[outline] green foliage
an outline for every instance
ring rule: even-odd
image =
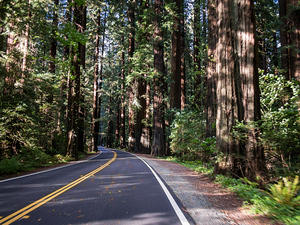
[[[292,180],[287,179],[289,178],[284,178],[277,183],[270,186],[266,195],[258,197],[253,199],[253,210],[258,213],[269,215],[289,225],[294,225],[300,223],[300,199],[299,192],[300,188],[299,181],[299,177],[297,176]]]
[[[176,162],[180,164],[197,172],[202,173],[209,175],[213,175],[213,166],[209,164],[205,163],[205,165],[202,161],[198,160],[189,161],[187,160],[183,160],[183,159],[172,156],[167,157],[165,159],[169,161]]]
[[[246,202],[244,203],[252,203],[254,199],[258,197],[263,195],[263,192],[257,188],[257,184],[251,182],[251,184],[247,181],[244,179],[237,179],[229,177],[222,175],[217,175],[216,178],[216,182],[220,184],[224,187],[225,187],[234,192]]]
[[[260,79],[261,98],[262,116],[262,120],[258,125],[261,131],[261,140],[266,149],[269,153],[269,157],[274,154],[276,158],[281,158],[281,164],[290,169],[288,170],[294,169],[294,172],[299,172],[297,163],[299,163],[300,135],[300,117],[298,105],[300,93],[300,87],[299,82],[286,80],[283,76],[272,74],[261,74]]]
[[[270,190],[270,194],[273,199],[279,203],[282,204],[288,205],[294,207],[300,206],[300,196],[297,196],[298,193],[300,189],[299,178],[299,176],[296,176],[294,180],[295,181],[291,181],[287,179],[289,178],[284,178],[276,184],[272,185],[269,190]]]
[[[246,178],[237,179],[222,175],[215,175],[215,182],[220,184],[224,187],[237,194],[244,202],[245,206],[249,207],[253,212],[273,217],[276,220],[288,225],[295,225],[300,223],[300,199],[299,192],[300,188],[298,175],[294,180],[284,178],[276,184],[270,185],[268,191],[265,191],[258,188],[258,183],[250,181]],[[195,171],[206,174],[210,176],[214,176],[213,171],[213,166],[205,164],[201,161],[188,161],[173,156],[165,158],[169,161],[176,162]]]
[[[300,91],[300,87],[298,82],[294,81],[288,81],[282,76],[271,74],[261,75],[260,80],[261,96],[262,112],[263,116],[262,120],[263,122],[262,127],[264,132],[263,137],[267,141],[271,147],[278,149],[287,149],[289,151],[293,150],[294,148],[299,149],[300,145],[299,135],[300,133],[300,118],[299,118],[297,101],[299,101]]]
[[[17,157],[13,157],[9,159],[4,159],[0,161],[0,175],[7,174],[13,174],[19,172],[21,170],[21,166],[20,162],[15,158]]]
[[[175,113],[175,118],[172,124],[171,128],[171,132],[170,139],[171,139],[170,146],[172,153],[184,159],[200,159],[207,163],[216,151],[215,148],[215,138],[209,138],[205,139],[205,121],[201,117],[200,113],[196,111],[183,111]]]
[[[268,191],[264,191],[257,188],[258,184],[254,182],[250,182],[245,179],[239,179],[239,180],[221,175],[216,175],[216,182],[221,184],[221,185],[238,194],[242,199],[246,201],[247,205],[250,204],[251,209],[256,213],[267,215],[272,217],[287,224],[299,224],[300,220],[300,196],[296,196],[300,188],[299,184],[299,180],[298,176],[293,180],[295,181],[290,181],[286,178],[284,178],[276,184],[271,185]]]

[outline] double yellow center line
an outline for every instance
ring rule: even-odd
[[[113,158],[111,159],[103,165],[87,174],[72,182],[57,190],[38,200],[15,212],[7,216],[0,220],[0,224],[7,225],[12,223],[23,217],[34,210],[51,200],[56,197],[60,195],[66,191],[72,188],[90,177],[102,170],[116,160],[117,156],[117,152],[113,152]]]

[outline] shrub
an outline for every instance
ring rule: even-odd
[[[288,178],[284,178],[276,184],[271,185],[266,193],[267,195],[258,198],[254,198],[253,201],[254,206],[253,207],[254,211],[258,213],[269,215],[276,219],[281,221],[288,225],[293,225],[300,224],[300,197],[298,193],[300,189],[299,181],[299,177],[297,175],[294,180],[289,180]]]
[[[19,172],[21,169],[21,165],[18,160],[14,157],[10,159],[4,159],[0,161],[0,175],[9,174],[11,174]]]
[[[300,149],[300,121],[299,106],[300,87],[299,82],[286,80],[283,76],[274,74],[261,74],[260,77],[261,101],[262,119],[257,125],[261,131],[261,140],[266,150],[270,167],[275,170],[278,168],[287,168],[287,171],[292,172],[291,174],[299,172],[299,154],[298,150]],[[279,172],[283,175],[283,170]]]
[[[170,144],[171,152],[177,156],[183,159],[189,160],[200,159],[204,162],[208,162],[211,157],[215,154],[215,138],[205,138],[205,120],[203,120],[200,113],[196,111],[183,111],[175,113],[175,118],[172,124],[170,137],[171,141]]]

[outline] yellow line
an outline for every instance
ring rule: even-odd
[[[0,223],[3,223],[3,225],[7,225],[12,223],[21,218],[25,215],[39,207],[47,202],[60,195],[66,191],[77,185],[93,175],[99,172],[109,165],[113,162],[114,162],[117,157],[117,153],[113,151],[114,155],[113,158],[103,165],[87,174],[63,187],[57,190],[38,200],[19,210],[15,212],[0,220]]]

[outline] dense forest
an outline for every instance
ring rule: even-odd
[[[300,99],[300,6],[298,0],[234,0],[173,0],[130,0],[126,1],[106,0],[1,0],[0,11],[0,151],[0,169],[11,168],[13,172],[24,169],[31,161],[31,166],[45,164],[49,161],[59,161],[68,157],[78,159],[82,153],[96,151],[99,145],[158,156],[174,155],[184,160],[197,160],[213,166],[215,174],[227,174],[237,178],[245,177],[262,185],[276,180],[280,177],[293,177],[299,173],[300,163]]]

